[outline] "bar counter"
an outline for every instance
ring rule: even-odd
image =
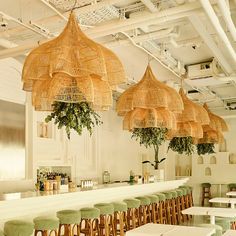
[[[188,180],[187,178],[176,180],[166,181],[144,184],[135,184],[121,183],[101,185],[94,186],[92,190],[82,190],[78,188],[72,191],[64,191],[38,192],[34,191],[18,193],[0,194],[0,226],[6,221],[12,219],[31,219],[36,216],[45,215],[55,215],[56,211],[64,209],[79,209],[86,206],[91,206],[96,203],[103,202],[121,201],[126,198],[134,197],[159,192],[166,191],[177,188],[181,185],[185,184]]]

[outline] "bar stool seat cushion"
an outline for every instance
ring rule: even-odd
[[[163,195],[164,193],[167,200],[173,199],[172,198],[172,193],[170,192],[163,192]]]
[[[157,195],[159,199],[159,201],[165,201],[166,199],[166,198],[165,194],[161,193],[155,193],[156,197]]]
[[[159,197],[156,195],[146,195],[147,199],[148,197],[150,201],[152,203],[158,203],[159,201]]]
[[[59,219],[54,217],[47,217],[42,216],[34,218],[35,229],[38,230],[54,230],[58,229],[59,225]]]
[[[63,211],[58,211],[57,214],[58,219],[59,217],[60,224],[79,224],[81,221],[81,215],[80,211],[72,210],[61,210]]]
[[[182,190],[183,194],[183,196],[187,195],[187,189],[185,187],[181,186],[180,185],[179,189]]]
[[[188,185],[186,185],[184,186],[192,191],[193,189],[193,187]]]
[[[33,223],[20,220],[10,220],[12,221],[7,221],[4,225],[4,234],[7,236],[31,236],[33,233],[34,227]]]
[[[99,204],[95,204],[94,207],[99,209],[100,211],[100,215],[112,215],[114,212],[114,208],[113,204],[109,203],[97,203]]]
[[[131,199],[124,199],[124,201],[127,205],[127,206],[129,209],[134,208],[139,208],[141,203],[141,201],[137,199],[133,198],[129,198]]]
[[[211,186],[211,184],[209,183],[202,183],[201,186],[206,188],[210,188]]]
[[[222,236],[222,230],[223,230],[221,226],[213,224],[200,224],[197,226],[201,227],[212,228],[216,230],[216,234],[215,232],[214,236]]]
[[[172,193],[172,198],[177,198],[178,197],[178,193],[177,192],[173,190],[174,191],[170,191],[171,195]]]
[[[180,197],[184,196],[184,191],[181,189],[177,189],[175,190],[177,193],[178,197]]]
[[[112,202],[113,208],[114,206],[114,211],[117,212],[126,212],[128,208],[126,203],[124,202]]]
[[[80,210],[81,214],[81,218],[84,219],[92,219],[99,218],[100,214],[100,210],[97,208],[91,207],[87,207],[85,208],[81,208]]]
[[[150,205],[151,202],[149,198],[142,196],[138,197],[135,198],[139,200],[140,200],[140,204],[143,206]]]
[[[0,236],[4,236],[3,231],[0,231]]]

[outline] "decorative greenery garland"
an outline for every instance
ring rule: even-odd
[[[184,154],[188,155],[188,156],[193,154],[194,152],[194,146],[192,137],[174,137],[170,142],[168,147],[168,151],[170,149],[179,154]]]
[[[198,156],[199,155],[210,154],[215,153],[214,148],[215,148],[214,143],[201,143],[203,144],[198,144],[196,145],[197,149]]]
[[[100,120],[100,116],[92,109],[91,108],[87,102],[73,103],[58,102],[54,102],[52,106],[53,106],[53,112],[45,118],[45,122],[50,122],[53,118],[55,124],[58,124],[58,129],[61,129],[64,125],[65,127],[68,139],[70,139],[70,134],[72,129],[76,131],[80,136],[82,133],[83,128],[86,128],[89,132],[91,136],[93,129],[95,125],[99,125],[103,123]]]
[[[151,127],[149,128],[136,128],[132,131],[132,135],[131,138],[135,138],[137,142],[138,140],[140,144],[140,145],[144,145],[146,148],[151,147],[153,147],[155,152],[155,159],[154,164],[149,161],[145,161],[142,163],[146,163],[148,162],[156,169],[158,169],[158,164],[164,161],[167,158],[162,158],[160,161],[158,157],[159,146],[166,140],[166,136],[167,130],[166,128],[159,128]]]

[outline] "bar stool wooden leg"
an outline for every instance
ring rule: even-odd
[[[118,211],[120,212],[115,212],[114,215],[114,229],[116,236],[119,233],[120,236],[124,236],[125,228],[125,212],[122,212]],[[118,228],[119,225],[119,230]]]

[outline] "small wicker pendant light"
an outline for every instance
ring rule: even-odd
[[[65,28],[61,34],[56,38],[48,42],[41,45],[30,53],[27,57],[23,68],[22,79],[24,83],[23,89],[27,91],[32,91],[33,95],[33,104],[37,110],[50,109],[52,103],[55,101],[74,103],[86,100],[94,109],[101,110],[107,110],[112,104],[112,89],[126,80],[123,67],[120,61],[116,55],[108,49],[88,38],[81,30],[78,25],[73,11]]]
[[[207,111],[210,119],[210,123],[208,125],[204,125],[203,127],[203,131],[204,133],[203,138],[198,140],[198,143],[222,143],[224,142],[224,138],[223,133],[224,132],[228,131],[228,127],[225,121],[220,117],[216,115],[211,112],[206,104],[204,104],[204,107]]]
[[[169,130],[168,134],[168,138],[171,139],[174,137],[189,137],[198,138],[198,139],[203,137],[203,130],[202,125],[204,125],[209,124],[210,120],[209,119],[208,112],[201,106],[197,104],[196,104],[189,99],[187,97],[184,93],[183,89],[181,88],[179,92],[184,104],[184,109],[182,113],[180,114],[176,114],[177,125],[177,129],[175,130]]]
[[[146,69],[145,73],[142,79],[136,84],[128,89],[123,93],[122,93],[117,102],[117,108],[116,108],[118,115],[124,116],[128,112],[132,111],[136,108],[151,109],[156,109],[161,108],[176,112],[182,112],[183,108],[183,103],[181,98],[175,90],[160,82],[155,78],[149,64]]]

